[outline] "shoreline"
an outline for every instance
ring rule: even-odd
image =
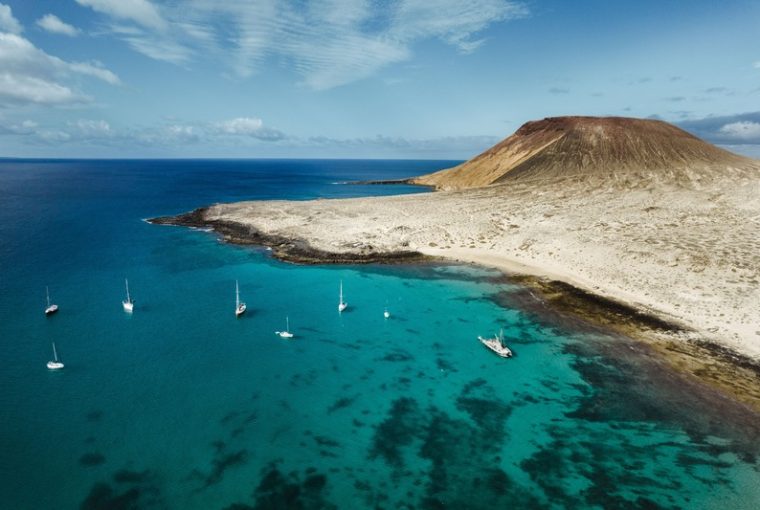
[[[273,256],[279,260],[291,263],[308,265],[329,264],[364,264],[381,263],[386,264],[424,262],[434,259],[416,250],[387,252],[370,249],[362,252],[331,252],[315,248],[305,240],[264,233],[257,229],[231,221],[217,220],[207,220],[204,215],[208,208],[202,207],[181,215],[152,218],[146,220],[149,224],[179,226],[202,229],[210,229],[221,237],[226,242],[239,245],[258,246],[270,248]]]
[[[625,296],[607,294],[595,286],[566,274],[548,269],[524,264],[507,258],[441,248],[427,248],[404,251],[379,251],[370,246],[358,251],[332,252],[315,248],[305,239],[263,233],[258,229],[232,221],[205,218],[208,207],[203,207],[185,214],[147,219],[150,224],[180,226],[210,230],[230,244],[268,247],[275,258],[284,262],[309,265],[328,264],[412,264],[440,261],[447,263],[466,263],[496,269],[507,279],[537,293],[538,299],[557,313],[570,315],[588,325],[617,333],[642,342],[652,348],[671,369],[715,389],[760,414],[760,364],[753,358],[705,337],[695,329],[664,313],[638,304]]]

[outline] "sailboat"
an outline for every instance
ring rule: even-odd
[[[130,313],[134,312],[133,311],[134,303],[130,296],[128,284],[128,280],[125,278],[126,295],[126,299],[122,302],[124,311]]]
[[[484,338],[480,336],[477,337],[486,347],[494,352],[498,355],[505,358],[512,357],[513,353],[503,342],[503,329],[500,329],[499,335],[492,338]]]
[[[47,364],[47,368],[51,370],[56,370],[64,368],[64,364],[58,360],[57,353],[55,346],[55,344],[53,341],[52,345],[54,356],[54,360],[48,361]]]
[[[241,315],[245,312],[247,308],[245,303],[240,301],[239,292],[239,287],[237,279],[236,282],[236,308],[235,313],[236,317],[242,316]]]
[[[49,292],[49,289],[46,285],[47,306],[45,309],[45,315],[47,316],[53,314],[58,311],[58,305],[56,304],[51,304]]]
[[[294,334],[289,331],[289,319],[286,315],[286,329],[283,331],[277,331],[274,333],[278,335],[282,338],[293,338]]]
[[[347,308],[348,304],[344,301],[343,292],[342,279],[340,282],[339,300],[338,309],[339,313],[343,311]]]
[[[390,316],[390,314],[387,308],[387,306],[384,310],[383,315],[385,319],[388,319]]]

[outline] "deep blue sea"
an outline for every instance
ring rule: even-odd
[[[273,260],[266,250],[225,245],[209,232],[145,223],[144,218],[177,213],[217,202],[257,199],[303,199],[425,192],[410,186],[347,185],[344,181],[408,177],[451,166],[451,161],[203,160],[175,161],[0,161],[0,509],[345,509],[646,508],[755,509],[760,507],[760,429],[757,415],[670,371],[647,349],[630,340],[588,327],[545,308],[531,293],[493,271],[466,266],[295,266]],[[476,335],[493,335],[502,326],[516,357],[504,361],[481,347]],[[240,320],[234,317],[236,279],[249,310]],[[47,371],[53,341],[66,368],[58,372]],[[136,303],[132,316],[122,311],[125,277]],[[46,285],[60,312],[44,317]],[[338,287],[342,279],[349,310],[337,313]],[[283,340],[273,333],[283,328],[287,316],[295,339]]]

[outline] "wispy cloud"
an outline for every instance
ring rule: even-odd
[[[446,157],[459,158],[478,153],[500,141],[498,136],[454,136],[430,138],[412,138],[379,135],[371,137],[339,138],[324,136],[296,137],[272,128],[267,128],[261,119],[254,117],[238,117],[226,120],[192,123],[185,123],[174,120],[165,124],[151,127],[114,128],[106,120],[82,119],[58,125],[40,125],[30,120],[4,124],[0,117],[0,135],[10,135],[22,139],[25,144],[30,146],[89,147],[107,147],[117,149],[137,146],[160,150],[191,146],[212,147],[216,150],[247,150],[271,154],[288,155],[294,150],[311,156],[348,157]]]
[[[277,58],[301,77],[302,83],[314,89],[328,89],[368,77],[387,66],[410,59],[417,42],[433,39],[442,41],[461,53],[473,52],[486,41],[478,36],[491,24],[529,16],[528,8],[521,2],[506,0],[475,0],[467,2],[456,0],[401,0],[390,3],[361,0],[333,0],[317,3],[288,0],[230,0],[223,2],[212,0],[189,0],[180,4],[163,4],[159,7],[145,0],[76,0],[81,4],[105,15],[111,20],[111,33],[124,40],[135,50],[151,58],[181,64],[209,56],[223,60],[237,76],[246,77],[256,73],[267,59]]]
[[[547,90],[551,94],[556,94],[554,95],[561,94],[567,94],[569,93],[569,89],[565,88],[553,87]]]
[[[400,154],[423,157],[458,154],[477,154],[497,143],[501,138],[493,136],[454,136],[430,138],[409,138],[378,135],[374,137],[368,137],[341,139],[317,136],[295,141],[301,145],[311,146],[317,149],[325,149],[328,153],[348,155],[364,155],[368,154],[381,155],[393,155]]]
[[[727,87],[723,86],[716,86],[714,87],[710,87],[704,90],[705,93],[713,95],[720,94],[727,96],[735,95],[733,91]]]
[[[96,11],[117,19],[131,21],[147,28],[162,30],[167,27],[167,22],[160,14],[158,8],[147,0],[76,0],[77,3],[83,6],[91,8]]]
[[[81,32],[77,28],[62,21],[56,16],[52,14],[47,14],[35,22],[41,28],[51,33],[69,36],[70,37],[76,37]]]
[[[23,27],[13,15],[10,7],[4,4],[0,3],[0,31],[6,32],[14,34],[19,34],[23,31]]]

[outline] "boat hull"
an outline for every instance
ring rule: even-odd
[[[53,314],[57,312],[58,310],[58,305],[53,304],[53,305],[50,306],[46,308],[44,313],[48,316]]]

